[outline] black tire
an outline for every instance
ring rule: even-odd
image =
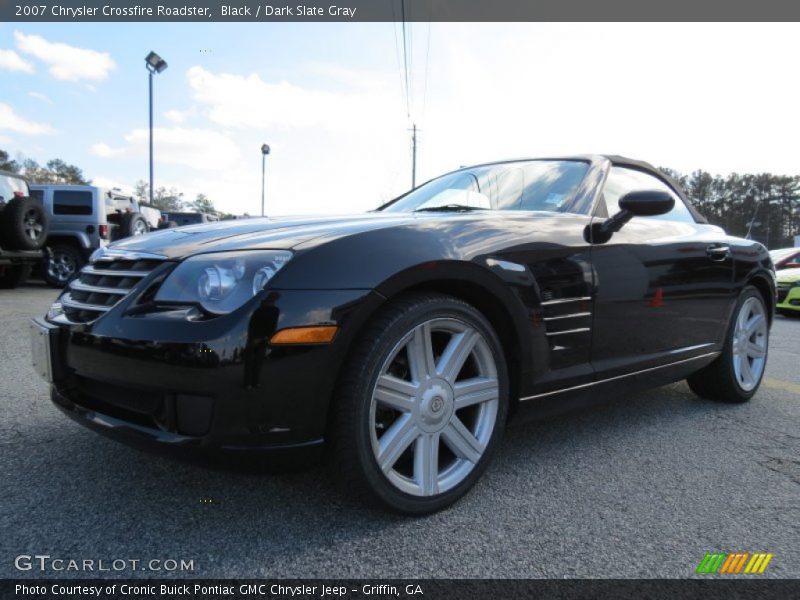
[[[768,342],[769,328],[766,329],[766,347],[763,359],[764,363],[757,381],[754,387],[750,389],[745,389],[741,386],[734,367],[734,343],[736,323],[744,304],[753,297],[764,309],[764,318],[768,320],[768,315],[764,299],[760,292],[754,286],[746,286],[740,295],[730,321],[722,353],[709,365],[691,375],[687,379],[690,388],[700,397],[728,403],[743,403],[751,399],[757,391],[763,378],[768,354]]]
[[[330,435],[335,477],[346,489],[368,503],[380,505],[404,514],[421,515],[438,511],[454,503],[472,487],[486,469],[500,442],[505,425],[508,408],[508,378],[505,358],[499,339],[487,319],[471,305],[450,296],[428,293],[416,293],[400,297],[381,310],[367,325],[356,342],[345,365],[335,394]],[[482,453],[472,464],[471,470],[451,488],[443,492],[429,495],[414,495],[399,489],[379,467],[372,447],[373,425],[370,415],[373,390],[384,365],[403,338],[420,325],[433,319],[454,319],[480,334],[494,362],[497,378],[497,411]],[[414,437],[402,452],[415,452],[418,437]],[[443,432],[434,439],[445,441]],[[436,457],[437,473],[442,459]],[[413,400],[419,407],[424,400]],[[456,410],[453,403],[452,416]]]
[[[119,239],[124,238],[142,235],[148,232],[149,228],[145,219],[141,213],[137,212],[123,213],[120,220],[120,225],[118,235]]]
[[[4,267],[0,266],[0,289],[14,289],[25,283],[29,277],[32,271],[32,265],[28,264],[23,264],[21,265],[8,265]]]
[[[63,244],[50,247],[50,256],[45,259],[42,270],[43,277],[50,286],[56,288],[63,288],[76,276],[86,261],[79,249],[74,246],[67,244]]]
[[[161,221],[158,226],[158,230],[165,229],[169,229],[178,227],[178,226],[177,222],[173,221]]]
[[[34,200],[26,197],[21,198],[17,197],[9,201],[2,213],[2,226],[4,241],[9,249],[30,250],[40,249],[44,244],[47,237],[47,221],[42,206]]]

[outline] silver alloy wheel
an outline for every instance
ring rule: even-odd
[[[66,283],[77,270],[77,264],[72,256],[64,252],[55,249],[47,263],[47,270],[49,276],[60,283]]]
[[[133,236],[138,236],[143,235],[147,233],[147,226],[145,222],[141,219],[137,219],[134,224],[133,231]]]
[[[733,365],[738,385],[745,391],[749,391],[755,388],[760,380],[765,366],[768,340],[768,326],[766,314],[763,304],[758,298],[750,297],[743,303],[737,317],[733,337]]]
[[[401,491],[416,496],[431,496],[448,491],[463,481],[482,457],[494,431],[499,405],[499,383],[495,361],[491,349],[481,333],[463,321],[451,318],[437,318],[418,325],[401,339],[383,364],[372,393],[369,418],[373,454],[379,467],[391,483]]]
[[[24,230],[27,237],[34,241],[39,240],[44,230],[44,225],[37,211],[31,210],[24,215]]]

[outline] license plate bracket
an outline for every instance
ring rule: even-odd
[[[53,383],[60,373],[60,366],[57,360],[58,338],[59,328],[39,318],[30,320],[30,328],[32,359],[34,371],[49,383]]]

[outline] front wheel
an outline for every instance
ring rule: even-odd
[[[45,280],[51,287],[62,288],[73,278],[83,265],[85,261],[81,253],[76,247],[69,245],[59,245],[51,247],[50,255],[45,261],[43,272],[43,276]]]
[[[757,391],[763,377],[767,361],[769,334],[769,321],[764,300],[760,292],[754,286],[746,286],[742,292],[732,316],[722,353],[714,362],[689,377],[687,381],[691,389],[701,397],[728,402],[739,403],[748,401]]]
[[[435,294],[415,294],[401,298],[384,309],[365,330],[345,370],[337,394],[333,441],[339,476],[353,492],[402,513],[419,515],[433,512],[452,504],[470,489],[486,469],[504,428],[508,402],[507,370],[501,345],[491,326],[479,311],[456,298]]]

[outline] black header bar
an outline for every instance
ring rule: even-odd
[[[403,20],[417,22],[536,22],[681,21],[685,22],[750,21],[800,21],[800,3],[789,0],[620,0],[312,0],[293,2],[268,2],[249,0],[226,2],[203,0],[157,0],[0,0],[0,21],[7,22],[297,22],[380,22]]]

